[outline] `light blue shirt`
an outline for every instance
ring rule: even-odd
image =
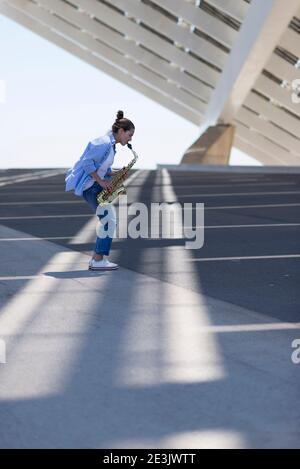
[[[83,191],[90,181],[94,180],[90,174],[98,170],[100,166],[104,163],[109,156],[112,149],[115,154],[115,148],[114,146],[116,142],[112,130],[105,135],[89,142],[84,152],[80,158],[71,169],[68,170],[65,178],[66,186],[65,190],[68,191],[74,190],[75,195],[82,196]],[[107,177],[107,173],[111,173],[111,167],[109,167],[106,173],[105,178]]]

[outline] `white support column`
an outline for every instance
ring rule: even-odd
[[[285,32],[290,20],[299,8],[299,0],[290,0],[283,4],[282,0],[253,0],[247,14],[238,36],[234,44],[220,79],[207,109],[201,129],[201,133],[211,126],[218,122],[225,123],[231,123],[251,90],[272,53],[277,44],[279,43],[281,35]]]

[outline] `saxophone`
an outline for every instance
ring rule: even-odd
[[[123,167],[112,179],[111,184],[112,190],[110,193],[107,189],[103,189],[97,196],[97,201],[100,206],[108,204],[113,202],[118,196],[122,194],[126,194],[126,189],[123,184],[126,174],[133,165],[134,165],[138,158],[138,156],[132,148],[131,144],[128,143],[127,146],[132,152],[134,157],[127,166]]]

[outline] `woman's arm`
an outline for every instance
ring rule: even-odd
[[[109,190],[110,188],[110,182],[100,178],[97,173],[96,171],[90,173],[90,177],[91,175],[95,181],[102,187]]]
[[[98,170],[99,166],[105,161],[109,154],[110,150],[110,145],[106,143],[96,145],[90,145],[85,153],[82,158],[82,167],[85,172],[90,175]]]
[[[97,172],[98,169],[105,160],[109,154],[110,148],[109,144],[104,143],[100,145],[90,145],[90,147],[82,159],[82,166],[85,172],[88,174],[102,187],[109,190],[110,188],[110,183],[105,180],[100,178]]]

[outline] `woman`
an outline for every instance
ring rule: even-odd
[[[95,213],[98,207],[97,196],[104,188],[111,191],[110,182],[110,178],[113,174],[111,166],[112,166],[116,152],[115,145],[119,143],[124,146],[131,140],[135,130],[134,124],[128,119],[124,117],[123,111],[118,111],[116,119],[111,129],[107,134],[88,143],[84,152],[79,161],[66,173],[66,191],[74,190],[74,193],[78,196],[82,196],[92,208]],[[96,242],[95,251],[92,258],[89,263],[89,270],[114,270],[118,268],[117,264],[109,262],[104,256],[108,256],[111,248],[112,238],[104,233],[107,229],[108,222],[110,225],[110,234],[111,228],[116,226],[115,213],[112,206],[108,206],[104,214],[99,215],[100,222],[104,216],[106,224],[101,227],[102,231],[101,236],[96,238]]]

